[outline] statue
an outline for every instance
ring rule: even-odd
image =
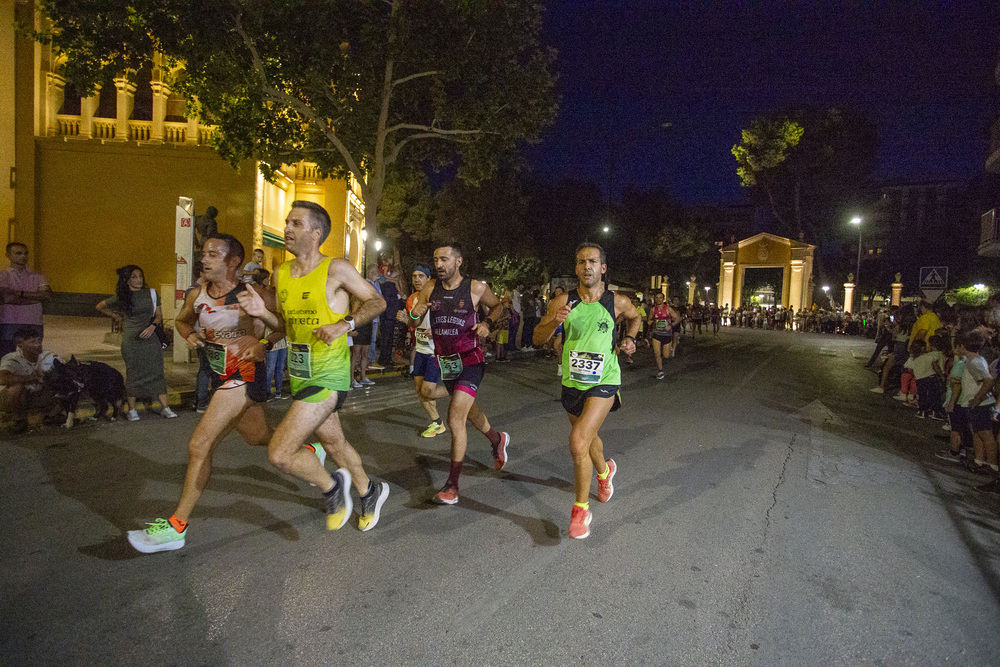
[[[854,276],[853,272],[848,274],[847,282],[849,283],[853,283],[854,281]]]
[[[899,272],[898,271],[895,275],[895,281],[896,283],[900,283],[901,281],[901,273]]]
[[[218,225],[216,219],[218,211],[214,206],[209,206],[204,214],[196,217],[194,225],[195,229],[194,249],[199,259],[205,241],[210,238],[218,232]]]

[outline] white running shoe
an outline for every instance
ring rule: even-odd
[[[356,380],[352,380],[351,383],[351,388],[354,389],[359,389],[364,388],[362,384]]]
[[[136,409],[132,409],[128,411],[126,416],[128,421],[137,421],[140,419],[138,413]]]
[[[161,416],[168,419],[177,417],[177,414],[168,407],[164,407],[161,412]]]
[[[870,390],[872,393],[879,394],[884,394],[884,390],[883,388],[879,386],[880,387],[875,387]]]
[[[372,380],[366,377],[367,378],[365,378],[361,380],[361,384],[365,386],[373,386],[376,384]]]

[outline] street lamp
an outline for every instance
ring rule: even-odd
[[[603,232],[606,234],[610,232],[610,226],[605,225],[603,228]]]
[[[376,251],[380,251],[382,246],[382,242],[380,240],[376,240],[374,246]]]
[[[860,216],[856,216],[851,219],[851,224],[858,226],[859,236],[857,262],[855,276],[856,291],[858,295],[859,310],[863,300],[860,291],[860,265],[862,250],[862,219]]]

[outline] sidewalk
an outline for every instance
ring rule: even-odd
[[[81,317],[45,315],[44,320],[44,348],[53,352],[64,361],[75,355],[78,361],[97,361],[105,363],[125,374],[125,365],[120,352],[120,343],[105,343],[105,336],[111,332],[111,319],[102,317]],[[193,403],[198,367],[197,358],[190,363],[178,363],[173,360],[173,348],[164,351],[164,368],[168,389],[168,401],[172,406],[191,407]],[[376,378],[401,375],[401,370],[375,371],[370,369],[368,375]],[[93,414],[92,408],[88,403],[78,411],[78,416],[85,417]]]

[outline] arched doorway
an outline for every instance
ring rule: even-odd
[[[798,310],[811,308],[812,302],[811,284],[815,246],[767,233],[761,233],[720,249],[721,258],[718,305],[738,308],[743,300],[744,286],[747,282],[746,273],[748,269],[780,269],[782,273],[780,293],[775,285],[774,302],[787,308],[791,306]]]

